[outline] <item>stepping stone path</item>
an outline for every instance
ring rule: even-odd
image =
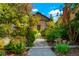
[[[55,56],[55,54],[51,49],[49,45],[48,47],[48,42],[47,44],[46,39],[38,38],[40,39],[36,39],[34,43],[34,46],[31,48],[30,49],[28,52],[28,56]]]

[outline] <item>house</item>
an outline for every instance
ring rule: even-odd
[[[40,30],[45,30],[47,26],[46,23],[46,22],[50,21],[50,18],[46,17],[46,16],[39,12],[36,13],[32,16],[40,17],[39,24],[38,22],[37,29]]]

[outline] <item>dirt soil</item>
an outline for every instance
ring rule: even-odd
[[[67,55],[68,56],[79,56],[79,48],[75,48],[71,49]]]

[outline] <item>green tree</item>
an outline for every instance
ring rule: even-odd
[[[24,13],[24,6],[25,4],[17,4],[15,3],[15,4],[8,4],[8,3],[7,4],[0,4],[0,25],[3,24],[2,26],[4,27],[6,33],[7,32],[7,35],[9,35],[12,34],[12,32],[18,32],[19,33],[20,32],[20,33],[24,33],[24,32],[26,33],[25,31],[26,31],[26,29],[28,25],[29,17],[27,13]],[[28,9],[28,6],[27,6],[27,9]],[[26,5],[28,5],[27,3]],[[30,9],[28,10],[29,11]],[[23,30],[20,30],[23,29]],[[24,31],[24,32],[21,31]],[[30,5],[30,4],[29,4]],[[19,34],[18,35],[19,35]]]

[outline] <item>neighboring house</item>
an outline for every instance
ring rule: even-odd
[[[47,17],[39,12],[36,13],[32,16],[35,16],[40,17],[40,21],[37,26],[37,29],[40,30],[45,30],[47,26],[46,23],[47,22],[51,19]]]

